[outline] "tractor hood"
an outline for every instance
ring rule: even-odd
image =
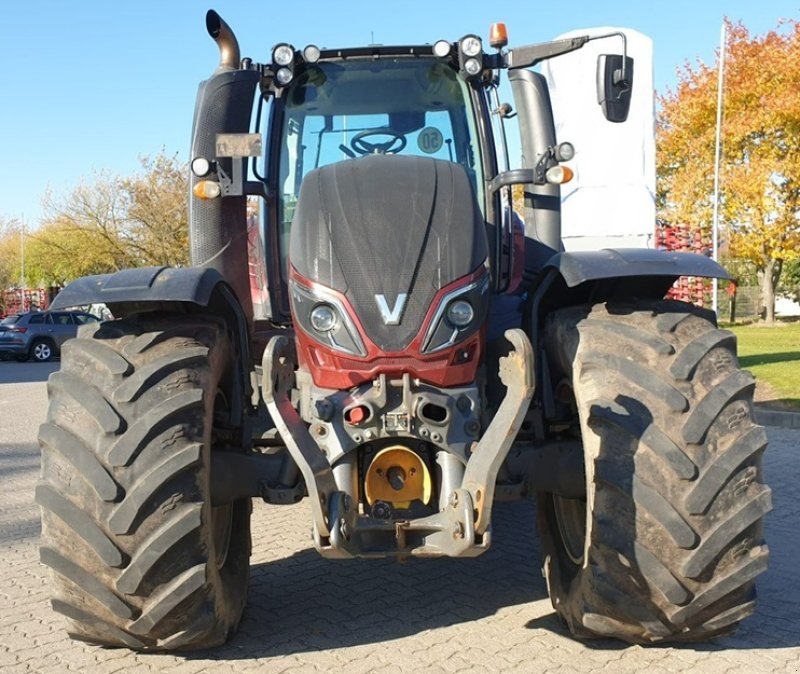
[[[476,271],[487,259],[487,241],[484,221],[465,170],[459,164],[419,157],[375,155],[329,165],[313,171],[304,178],[292,225],[289,256],[290,263],[302,277],[344,294],[366,335],[383,351],[394,352],[406,349],[419,332],[438,290]]]

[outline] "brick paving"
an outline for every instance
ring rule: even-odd
[[[183,674],[214,674],[343,672],[350,674],[393,672],[480,674],[485,672],[558,673],[594,672],[668,674],[686,672],[721,673],[800,672],[800,586],[797,561],[800,556],[800,509],[797,486],[800,475],[800,431],[769,428],[770,444],[765,460],[767,479],[773,489],[775,509],[767,518],[767,537],[772,553],[769,570],[760,580],[758,614],[746,620],[736,635],[709,644],[645,648],[605,640],[583,643],[572,640],[554,616],[539,569],[539,548],[534,532],[534,512],[531,503],[499,504],[496,509],[494,548],[474,560],[325,561],[310,547],[310,516],[306,503],[285,507],[255,503],[251,588],[248,607],[237,635],[224,648],[186,655],[143,655],[120,649],[104,649],[68,639],[59,616],[50,610],[47,571],[38,561],[39,514],[32,497],[40,466],[35,432],[46,411],[45,384],[28,376],[29,383],[17,383],[0,373],[0,561],[0,671],[12,673],[61,674],[68,672],[144,674],[155,672]],[[0,363],[0,369],[46,367],[35,364]]]

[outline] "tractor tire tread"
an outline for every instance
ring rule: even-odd
[[[614,303],[569,308],[553,312],[545,329],[545,346],[554,384],[559,376],[572,379],[586,454],[588,526],[584,562],[577,566],[562,549],[552,504],[547,511],[547,494],[540,495],[539,517],[547,581],[553,605],[575,635],[582,638],[613,637],[634,643],[704,640],[730,632],[754,610],[754,579],[767,568],[768,551],[762,539],[763,519],[772,507],[771,493],[761,478],[761,459],[768,437],[752,418],[753,377],[738,368],[733,335],[717,328],[712,313],[679,302],[642,300],[622,306]]]
[[[210,488],[212,428],[218,387],[225,377],[232,349],[224,328],[215,321],[186,316],[142,315],[134,318],[105,322],[93,331],[84,331],[75,347],[65,350],[60,372],[53,374],[48,388],[51,399],[47,421],[41,426],[42,476],[36,495],[42,510],[41,561],[53,571],[52,608],[66,617],[70,635],[92,643],[150,651],[202,649],[223,643],[237,626],[245,603],[250,553],[250,502],[235,502],[229,506],[230,546],[226,555],[217,558]]]

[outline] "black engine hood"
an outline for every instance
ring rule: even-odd
[[[487,258],[486,228],[471,185],[463,166],[449,162],[413,156],[375,155],[329,165],[310,172],[304,179],[292,224],[289,255],[290,262],[303,277],[340,292],[347,297],[368,337],[383,351],[400,351],[406,348],[417,334],[436,294],[441,288],[475,271]]]

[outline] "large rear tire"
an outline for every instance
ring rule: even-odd
[[[553,606],[577,637],[613,637],[636,643],[703,640],[732,631],[755,607],[755,577],[766,569],[768,553],[762,537],[762,518],[771,508],[770,489],[762,483],[761,458],[767,442],[765,430],[752,421],[753,378],[738,368],[733,334],[717,329],[712,313],[678,302],[642,302],[629,305],[613,304],[570,308],[556,312],[549,318],[545,333],[548,368],[565,421],[571,419],[584,444],[587,499],[569,499],[547,493],[538,496],[538,513],[546,577]]]
[[[35,491],[43,518],[41,561],[53,570],[53,608],[67,617],[70,635],[95,643],[144,650],[196,649],[222,644],[236,628],[246,600],[250,547],[250,500],[246,499],[212,508],[210,493],[211,453],[216,444],[215,425],[226,422],[233,348],[223,328],[214,322],[180,316],[113,321],[81,327],[79,336],[64,345],[60,371],[52,375],[48,384],[50,403],[47,421],[39,429],[42,452],[42,480]]]

